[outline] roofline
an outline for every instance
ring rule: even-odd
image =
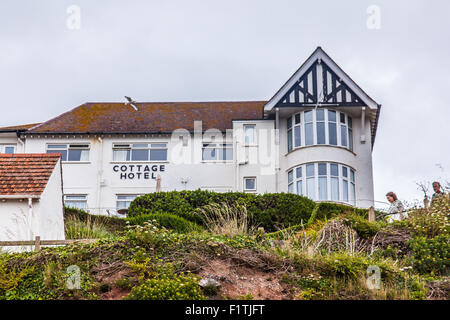
[[[40,199],[41,197],[41,195],[29,194],[20,194],[8,195],[4,195],[0,194],[0,199],[36,199]]]

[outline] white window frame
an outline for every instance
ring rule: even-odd
[[[46,153],[61,153],[59,152],[57,151],[66,151],[66,158],[64,161],[62,154],[61,155],[61,161],[67,163],[89,163],[90,161],[90,154],[91,148],[90,143],[84,143],[80,142],[74,143],[65,143],[61,142],[63,143],[50,143],[46,144]],[[81,156],[79,160],[69,160],[69,156],[70,150],[87,150],[87,160],[81,160]],[[62,146],[64,147],[58,148],[52,148],[52,146],[54,147],[58,146]]]
[[[305,163],[291,168],[287,171],[288,177],[291,172],[293,176],[292,182],[288,179],[288,192],[302,195],[308,197],[307,179],[313,179],[314,187],[313,196],[312,200],[317,201],[335,202],[348,204],[351,205],[356,206],[356,170],[347,165],[335,162],[319,161],[321,162],[315,162]],[[327,198],[323,200],[319,200],[319,164],[326,164]],[[332,200],[332,179],[337,177],[338,185],[338,200]],[[306,165],[313,165],[314,171],[314,176],[307,176],[306,171]],[[331,175],[331,165],[338,165],[338,176]],[[348,200],[344,200],[344,181],[347,182],[347,188]],[[347,168],[347,177],[343,177],[343,168]],[[301,168],[301,176],[297,177],[297,168]],[[299,194],[298,183],[299,181],[302,189]],[[320,175],[321,178],[326,176]],[[353,187],[355,191],[353,195]]]
[[[115,209],[117,213],[118,211],[119,210],[124,209],[128,210],[129,206],[133,200],[142,195],[140,194],[127,194],[119,193],[121,194],[116,194],[116,204]],[[130,204],[125,208],[119,208],[118,205],[119,202],[125,202],[125,203],[129,202]],[[134,198],[130,200],[131,199],[119,199],[119,197],[134,197]]]
[[[326,108],[320,108],[324,113],[324,120],[317,121],[317,110],[313,109],[309,109],[295,113],[288,117],[286,122],[287,148],[288,152],[291,152],[297,149],[306,147],[317,146],[323,146],[342,147],[354,153],[354,146],[353,129],[350,125],[353,121],[352,117],[345,113],[334,109]],[[324,123],[325,139],[325,144],[318,144],[317,123],[320,122]],[[306,145],[306,124],[312,124],[313,143],[309,145]],[[329,124],[332,123],[336,125],[336,145],[330,143],[330,135]],[[296,147],[295,138],[295,127],[300,127],[300,145]],[[345,147],[342,143],[342,124],[345,128],[347,137]],[[305,122],[305,112],[309,111],[312,111],[312,121]],[[329,111],[334,111],[336,114],[336,121],[329,120]],[[300,115],[300,123],[296,124],[295,119],[296,115]],[[341,114],[344,115],[345,123],[341,122]],[[289,148],[289,141],[291,141],[291,148]]]
[[[244,124],[243,127],[243,132],[244,134],[243,141],[244,146],[255,146],[257,145],[256,124]],[[247,128],[252,128],[253,130],[253,137],[251,142],[247,142]]]
[[[17,150],[17,145],[15,144],[1,144],[0,147],[0,154],[6,154],[5,150],[10,147],[14,148],[14,150],[12,154],[15,154]]]
[[[210,143],[204,142],[202,145],[202,161],[205,162],[232,162],[234,158],[234,154],[233,145],[232,143]],[[215,150],[216,159],[204,159],[204,152],[205,148],[207,150]],[[231,159],[223,159],[223,157],[226,153],[225,150],[231,150]],[[222,159],[219,158],[220,155],[222,155]]]
[[[72,208],[80,209],[81,210],[88,211],[88,195],[86,194],[65,194],[64,197],[64,206]],[[68,203],[73,202],[71,203],[79,202],[77,203],[84,202],[86,204],[84,208],[82,208],[71,206],[66,203],[70,202]],[[73,197],[84,198],[82,199],[74,199],[68,200],[67,197]]]
[[[244,192],[256,192],[257,190],[257,178],[254,176],[250,176],[248,177],[244,177],[243,180],[243,188]],[[246,181],[248,180],[254,180],[255,189],[247,189],[246,186]]]
[[[112,150],[112,162],[132,162],[159,163],[168,161],[168,142],[119,142],[113,143]],[[151,160],[151,150],[166,150],[166,160]],[[147,150],[147,154],[148,160],[133,160],[133,150]],[[115,151],[127,151],[129,154],[125,157],[128,159],[123,160],[119,160],[115,159]],[[137,146],[141,144],[143,146]]]

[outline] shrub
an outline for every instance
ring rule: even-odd
[[[414,268],[420,273],[425,274],[431,273],[436,274],[448,275],[450,264],[449,241],[450,238],[448,234],[446,235],[443,234],[431,239],[421,236],[413,238],[407,242],[408,247],[412,250],[413,254],[412,256]]]
[[[129,216],[135,216],[152,213],[165,212],[179,216],[196,223],[204,226],[206,222],[203,215],[196,213],[196,209],[203,207],[212,203],[225,203],[228,205],[242,205],[246,207],[249,218],[253,221],[255,225],[262,226],[268,231],[272,231],[292,225],[299,224],[301,220],[307,221],[314,207],[314,202],[308,198],[294,194],[281,193],[275,194],[253,194],[238,192],[217,193],[209,191],[196,190],[194,191],[178,191],[151,193],[137,198],[131,203],[128,212]]]
[[[344,214],[354,214],[363,217],[367,219],[368,215],[368,210],[364,209],[356,208],[351,206],[340,204],[324,202],[317,203],[309,219],[309,224],[315,220],[320,220],[329,219],[336,216]]]
[[[181,217],[172,214],[162,213],[155,213],[153,214],[146,214],[138,216],[130,217],[126,219],[131,225],[143,225],[146,221],[156,220],[160,226],[170,229],[180,233],[186,233],[195,231],[200,232],[203,230],[201,227],[196,224]]]
[[[157,274],[154,278],[145,280],[140,285],[133,287],[127,298],[129,300],[204,300],[205,298],[202,293],[201,288],[198,284],[199,279],[190,274],[175,274],[171,269],[165,272]]]
[[[369,222],[365,217],[351,213],[353,214],[344,215],[341,220],[348,226],[355,230],[360,237],[365,238],[370,238],[374,236],[381,228],[381,226],[375,222]]]

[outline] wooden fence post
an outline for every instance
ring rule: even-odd
[[[36,252],[40,251],[40,236],[36,236],[35,239],[35,250]]]
[[[369,222],[374,222],[375,220],[375,210],[373,206],[372,205],[369,209],[368,214],[368,218]]]
[[[424,201],[424,205],[425,209],[429,209],[429,204],[430,202],[427,196],[425,196]]]

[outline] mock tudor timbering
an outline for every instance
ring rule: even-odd
[[[94,213],[111,214],[125,211],[132,199],[139,195],[156,191],[156,179],[161,177],[161,190],[207,189],[220,192],[231,191],[258,192],[293,192],[307,196],[317,201],[335,201],[362,207],[373,206],[372,148],[375,138],[380,106],[374,101],[319,47],[313,53],[275,94],[269,101],[136,103],[137,109],[126,103],[87,103],[46,122],[29,126],[0,128],[0,152],[49,153],[60,153],[62,158],[65,204],[87,209]]]

